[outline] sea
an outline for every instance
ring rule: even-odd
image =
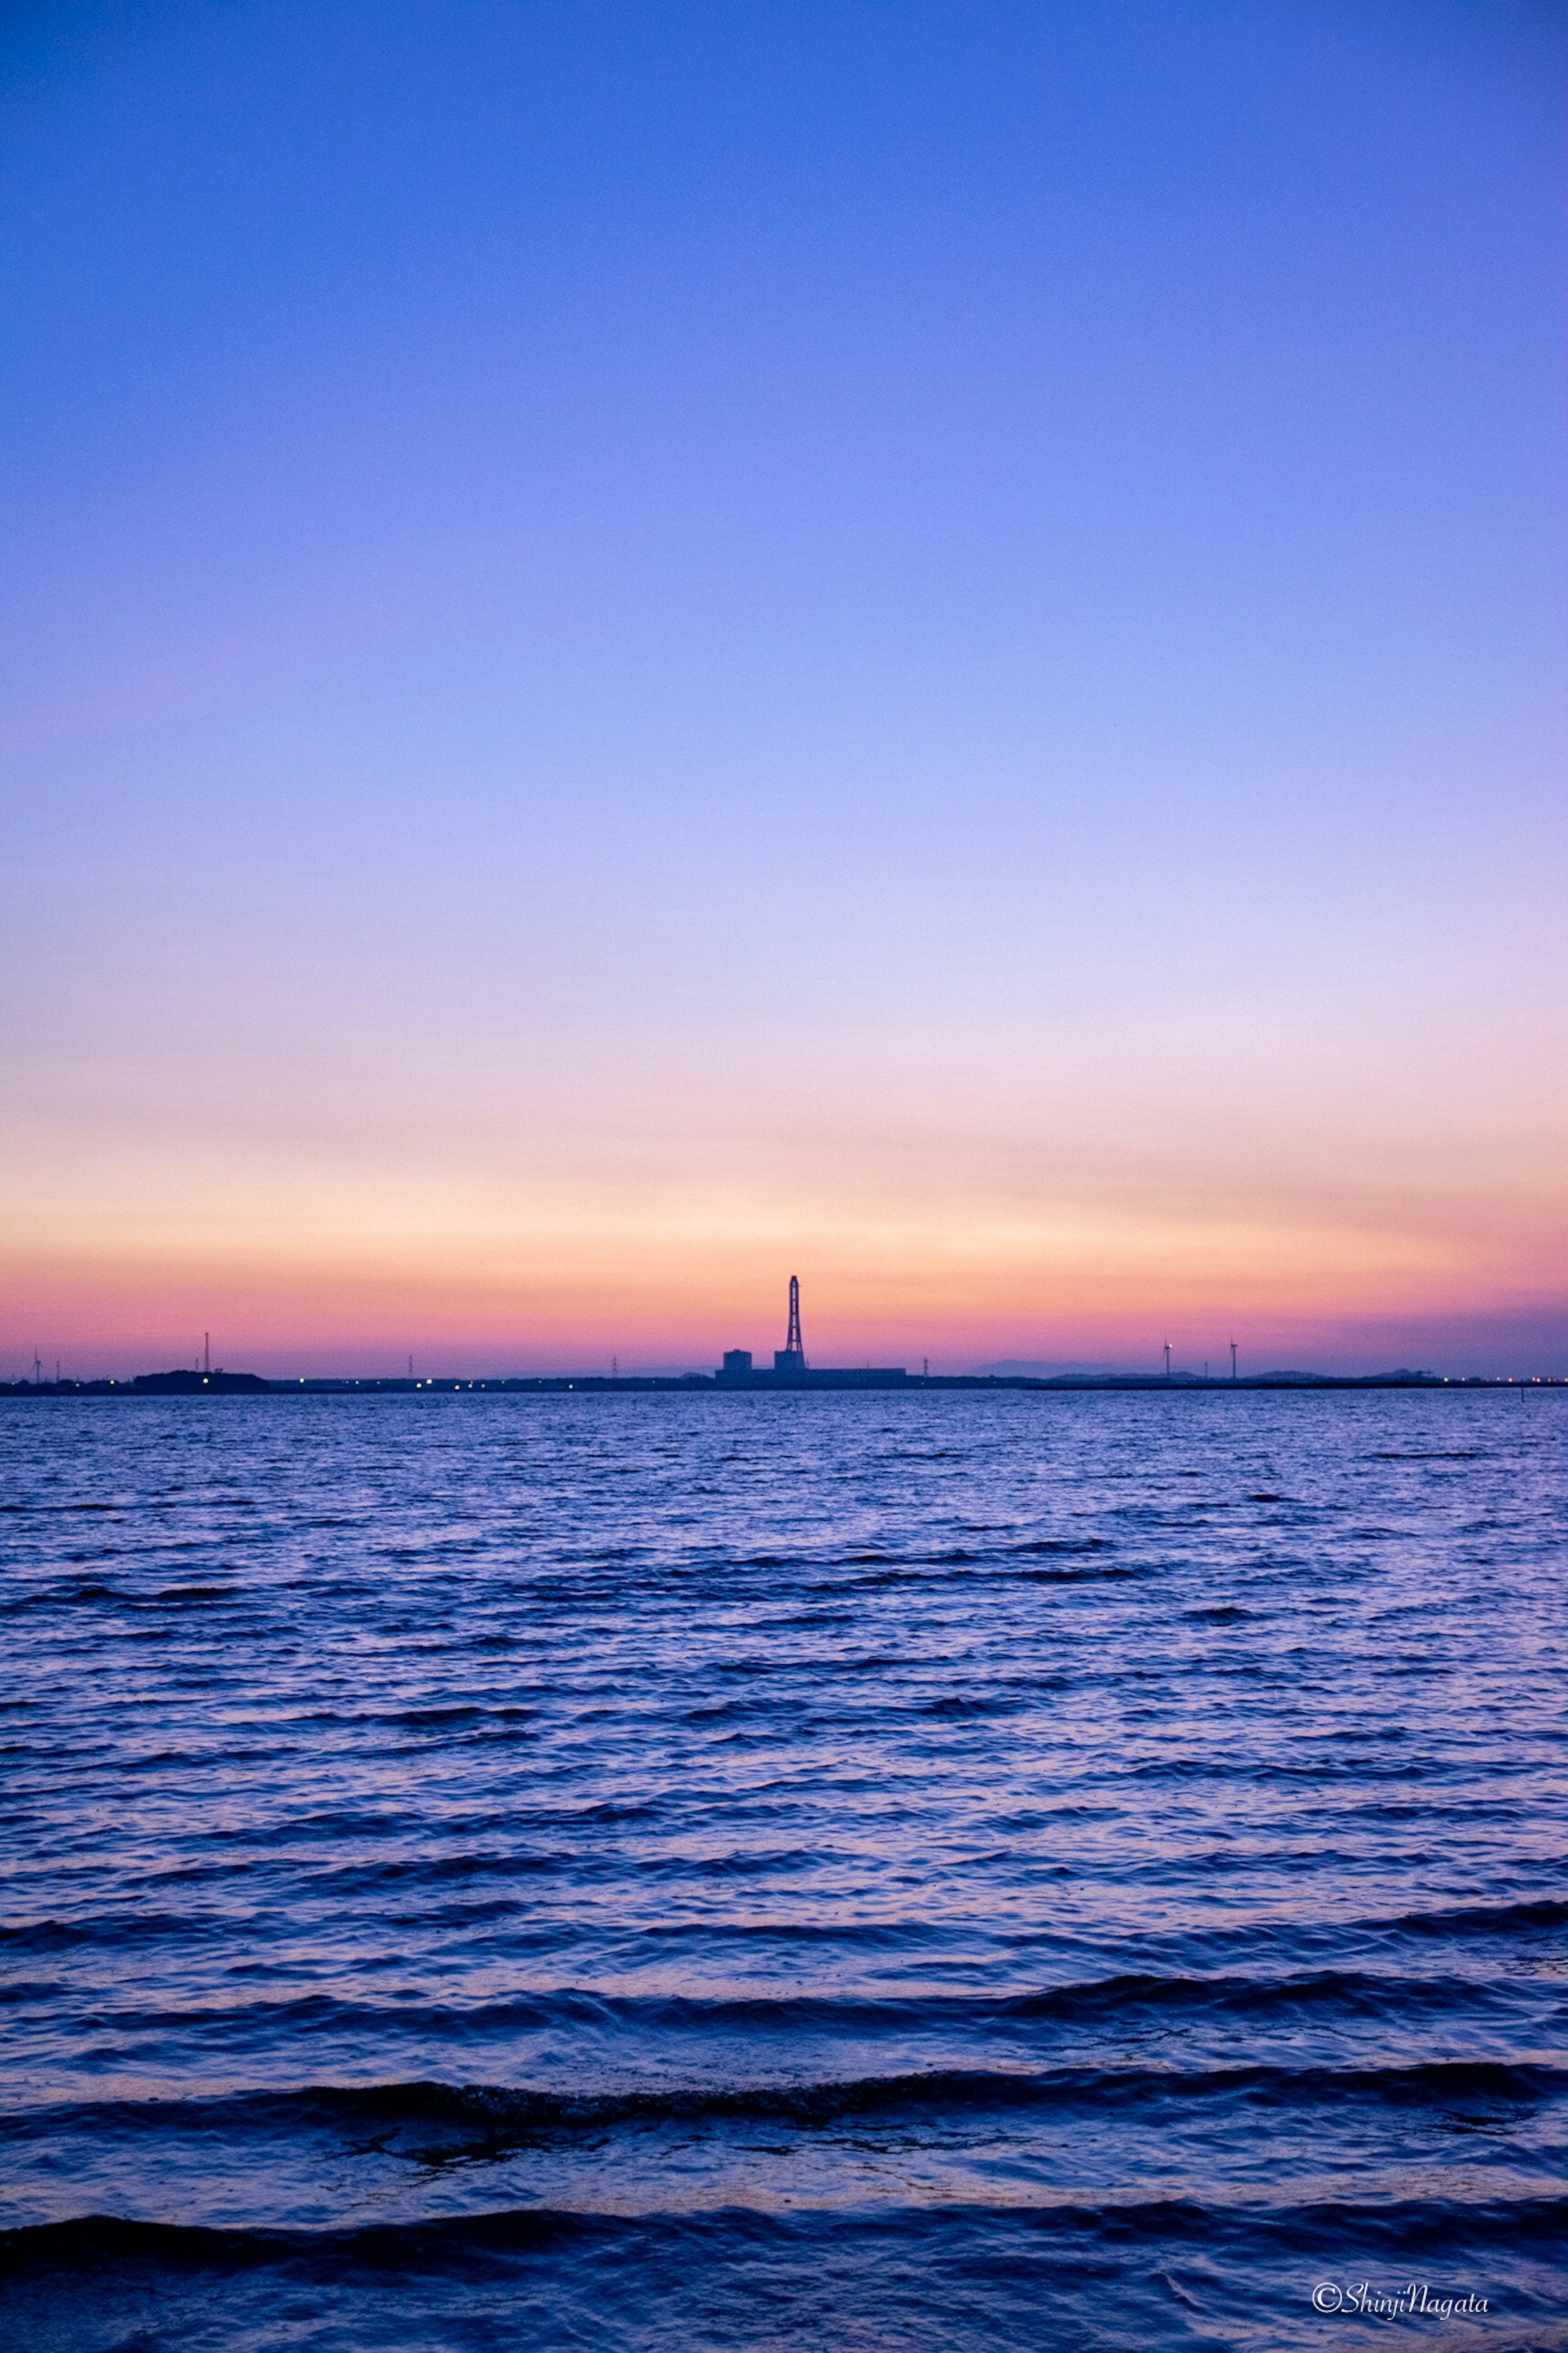
[[[1568,1392],[1534,1388],[1252,1392],[1215,1387],[1165,1392],[580,1393],[22,1399],[3,1402],[4,2262],[0,2338],[30,2353],[992,2353],[992,2348],[1549,2348],[1563,2345],[1563,1514]]]

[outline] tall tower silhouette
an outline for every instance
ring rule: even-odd
[[[798,1278],[792,1274],[789,1283],[788,1322],[785,1347],[774,1353],[774,1372],[789,1375],[803,1375],[806,1368],[800,1323]]]

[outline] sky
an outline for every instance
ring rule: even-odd
[[[792,1272],[814,1362],[1075,1360],[1275,1366],[1568,1371],[1563,1247],[1564,137],[1568,17],[1531,0],[732,0],[59,2],[7,10],[0,47],[5,1039],[0,1372],[129,1373],[195,1358],[268,1373],[483,1373],[696,1364],[780,1345]]]

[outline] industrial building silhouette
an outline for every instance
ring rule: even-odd
[[[806,1387],[811,1388],[844,1388],[897,1385],[910,1377],[905,1367],[812,1368],[807,1363],[802,1334],[797,1275],[789,1278],[787,1327],[784,1348],[774,1351],[773,1369],[755,1367],[751,1351],[739,1349],[726,1351],[714,1380],[721,1386],[742,1388]]]

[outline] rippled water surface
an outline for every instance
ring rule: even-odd
[[[4,1405],[5,2189],[7,2326],[38,2348],[1289,2348],[1406,2342],[1557,2346],[1562,2205],[1561,1392],[1170,1395],[984,1393],[24,1400]],[[1393,2319],[1352,2307],[1415,2282],[1429,2309]]]

